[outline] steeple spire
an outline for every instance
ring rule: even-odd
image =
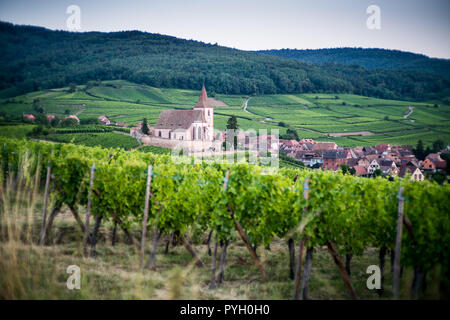
[[[201,95],[200,95],[198,103],[193,107],[196,108],[212,108],[211,104],[208,101],[207,93],[206,92],[205,85],[203,84]]]

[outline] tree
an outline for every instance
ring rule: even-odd
[[[238,125],[236,116],[234,115],[233,115],[228,119],[226,128],[228,129],[232,129],[236,130],[238,129]]]
[[[238,128],[238,125],[236,116],[233,115],[228,119],[226,128],[230,130],[235,130],[235,133]],[[233,140],[234,149],[237,149],[238,142],[237,137],[235,134]]]
[[[434,141],[432,145],[433,146],[432,151],[434,152],[438,152],[443,149],[444,149],[445,145],[444,146],[444,141],[441,139],[437,139],[439,140]]]
[[[383,174],[381,169],[376,169],[373,173],[373,177],[375,177],[382,176]]]
[[[297,131],[293,129],[289,128],[288,130],[287,128],[286,134],[282,135],[281,138],[287,140],[299,140],[299,137]]]
[[[448,153],[443,153],[440,155],[442,159],[446,161],[446,167],[445,171],[447,175],[450,175],[450,154]]]
[[[56,127],[60,124],[61,120],[61,119],[55,116],[55,117],[50,120],[50,124],[52,127]]]
[[[149,130],[147,120],[146,118],[143,118],[142,126],[141,129],[142,133],[146,134],[147,135],[149,134]]]
[[[423,144],[422,140],[419,140],[415,149],[413,149],[413,152],[415,156],[418,160],[424,160],[425,156],[425,153]]]
[[[40,113],[36,115],[36,119],[35,122],[47,127],[51,126],[50,125],[50,123],[46,115],[44,114]]]
[[[62,127],[67,127],[78,126],[79,124],[77,120],[72,118],[66,118],[60,122],[59,125]]]
[[[424,160],[428,155],[432,153],[432,151],[430,147],[428,145],[424,153],[424,158],[423,156]]]
[[[356,171],[354,168],[350,168],[347,164],[342,164],[340,165],[340,169],[341,169],[343,174],[348,174],[346,173],[353,175],[357,172]]]
[[[76,85],[74,83],[70,83],[69,86],[69,92],[70,92],[72,93],[76,91]]]
[[[385,121],[389,121],[389,116],[386,115],[384,118]]]
[[[437,172],[432,173],[430,177],[431,179],[432,180],[437,182],[437,183],[442,185],[447,179],[446,173],[441,171],[437,171]]]
[[[70,110],[68,109],[66,109],[64,113],[67,115],[70,115]]]

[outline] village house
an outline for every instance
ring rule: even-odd
[[[357,165],[361,166],[367,169],[369,167],[370,163],[370,161],[365,157],[363,157],[358,159]]]
[[[399,173],[399,177],[403,178],[408,175],[410,175],[410,179],[413,180],[418,181],[422,181],[424,180],[424,176],[423,174],[418,167],[412,165],[408,165],[401,168]]]
[[[106,125],[110,125],[111,123],[111,122],[106,116],[102,115],[98,117],[99,121],[104,124]]]
[[[300,139],[299,143],[302,144],[308,143],[311,144],[315,144],[316,142],[312,139]]]
[[[298,142],[295,140],[286,140],[280,139],[279,141],[280,147],[280,151],[286,153],[290,153],[294,151],[301,150],[303,150],[303,145],[302,145]]]
[[[352,168],[355,170],[355,175],[361,176],[365,176],[368,175],[367,170],[364,166],[357,165]]]
[[[23,114],[23,118],[30,121],[34,121],[35,120],[35,116],[31,114]]]
[[[433,153],[435,154],[430,154],[426,157],[424,161],[421,162],[421,166],[420,167],[424,170],[434,171],[438,170],[442,170],[446,168],[446,161],[442,159],[438,153]]]
[[[299,161],[303,162],[306,166],[311,167],[318,164],[322,165],[323,163],[323,158],[319,153],[315,153],[310,151],[298,151],[294,154],[294,158]]]
[[[383,143],[378,144],[375,148],[376,149],[378,154],[383,154],[385,152],[389,152],[391,150],[391,146],[389,144]]]
[[[80,122],[79,118],[75,115],[70,115],[64,118],[65,119],[73,119],[77,121],[79,124]]]
[[[377,149],[376,151],[375,147],[371,146],[364,146],[363,149],[362,149],[365,155],[372,155],[377,154]]]
[[[380,159],[378,162],[380,165],[381,170],[382,170],[384,174],[386,170],[386,174],[397,175],[399,171],[397,166],[395,162],[388,158],[382,158],[384,159]]]
[[[339,169],[340,164],[345,164],[347,156],[346,152],[342,150],[329,150],[327,151],[326,151],[323,157],[323,167],[327,169],[335,170]]]
[[[367,171],[369,174],[373,174],[377,169],[380,169],[380,165],[377,160],[378,159],[373,159],[370,163],[369,167],[368,165]]]
[[[336,150],[338,146],[337,145],[335,142],[316,142],[313,146],[312,151],[319,151],[326,152],[324,151]]]

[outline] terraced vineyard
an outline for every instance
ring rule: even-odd
[[[296,129],[300,138],[312,138],[322,141],[334,141],[343,146],[373,145],[384,142],[394,144],[415,144],[421,138],[426,145],[441,137],[447,145],[450,141],[450,106],[441,104],[378,99],[349,94],[284,94],[255,96],[249,99],[247,109],[243,108],[245,101],[250,97],[242,95],[217,95],[213,97],[227,106],[215,106],[215,127],[221,130],[225,129],[228,118],[232,115],[237,116],[240,129],[279,129],[282,135],[288,127]],[[98,85],[87,88],[83,85],[77,87],[77,91],[70,93],[68,88],[56,89],[35,92],[13,98],[0,100],[0,112],[9,115],[19,116],[23,113],[33,113],[33,100],[40,99],[40,103],[48,113],[63,116],[68,112],[76,114],[81,120],[105,115],[113,121],[126,123],[131,125],[136,124],[146,117],[151,125],[155,124],[162,110],[173,108],[191,108],[197,101],[199,92],[194,90],[155,88],[143,85],[138,85],[125,81],[106,81]],[[335,138],[329,134],[339,134]],[[366,135],[357,135],[364,131]]]
[[[140,144],[138,141],[130,136],[110,132],[108,133],[85,133],[63,134],[52,134],[45,137],[48,140],[59,142],[71,143],[84,145],[92,147],[96,146],[100,146],[108,148],[122,148],[128,150],[139,146]]]

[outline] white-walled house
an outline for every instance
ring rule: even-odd
[[[370,162],[368,169],[367,167],[367,171],[369,174],[373,174],[375,170],[380,169],[380,165],[376,159],[373,159],[371,163]]]

